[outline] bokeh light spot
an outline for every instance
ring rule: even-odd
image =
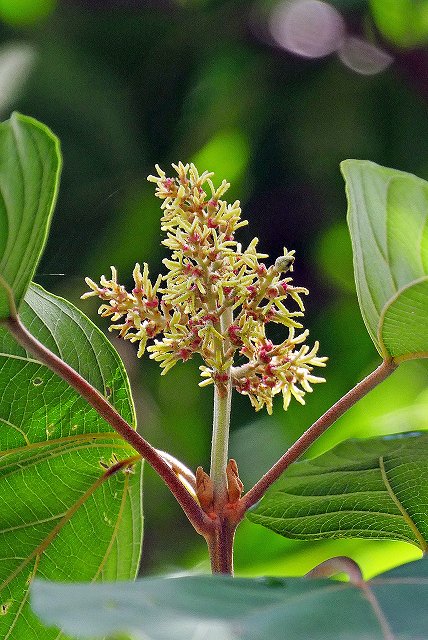
[[[339,57],[342,62],[352,70],[364,75],[373,75],[382,72],[392,63],[393,59],[389,54],[380,48],[362,39],[352,36],[346,38],[338,52]]]
[[[13,104],[19,96],[34,66],[36,59],[36,54],[35,50],[30,44],[14,42],[5,46],[0,49],[0,113],[7,113],[7,109]]]
[[[345,34],[345,23],[340,13],[328,3],[317,0],[295,0],[279,4],[272,13],[270,23],[271,34],[278,44],[293,53],[310,58],[318,58],[323,57],[337,50],[342,44]]]
[[[240,130],[226,130],[218,133],[192,158],[192,162],[202,170],[208,169],[216,174],[217,181],[227,178],[228,182],[232,182],[241,177],[245,170],[249,159],[249,144],[245,135]]]
[[[36,22],[48,16],[54,9],[56,5],[56,0],[0,0],[0,19],[9,24],[16,26],[25,26]]]

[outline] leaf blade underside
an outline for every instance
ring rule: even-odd
[[[10,119],[0,124],[0,277],[5,285],[11,289],[16,306],[19,308],[33,276],[45,244],[58,192],[62,160],[59,141],[47,127],[34,119],[14,112]],[[0,319],[7,318],[10,314],[9,299],[6,291],[0,280]]]
[[[428,434],[408,434],[403,436],[346,441],[317,458],[297,463],[284,473],[276,485],[247,517],[254,523],[263,525],[285,537],[310,540],[318,539],[355,538],[400,540],[415,545],[425,552],[427,548],[428,532]]]
[[[136,454],[87,403],[61,379],[26,353],[5,330],[0,329],[0,489],[3,500],[0,519],[0,603],[6,603],[6,613],[0,617],[0,636],[20,637],[48,640],[58,635],[44,629],[32,614],[28,604],[28,584],[35,575],[66,580],[83,580],[128,579],[135,576],[139,562],[142,528],[141,501],[141,464],[137,464],[132,473],[121,471],[110,476],[107,470],[119,460],[131,458]],[[107,340],[88,319],[70,304],[34,285],[28,290],[20,318],[36,337],[71,365],[105,395],[127,421],[135,424],[133,407],[128,382],[120,359]]]
[[[355,280],[361,312],[369,333],[382,358],[394,357],[397,361],[428,356],[428,182],[404,172],[383,167],[372,162],[361,160],[346,160],[340,164],[345,179],[348,202],[348,223],[353,247]]]
[[[330,640],[334,638],[348,638],[352,640],[384,640],[398,637],[402,640],[414,640],[425,637],[428,629],[428,611],[426,605],[428,594],[428,562],[424,560],[408,564],[371,581],[363,587],[329,580],[293,579],[247,579],[218,576],[198,576],[142,579],[134,583],[91,585],[74,585],[73,589],[64,584],[35,582],[32,592],[32,603],[35,610],[47,623],[61,625],[72,635],[82,638],[100,638],[108,634],[126,632],[135,640],[149,637],[153,640],[187,640],[191,637],[209,640],[282,640],[286,637],[295,640]]]

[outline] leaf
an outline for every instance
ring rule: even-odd
[[[48,624],[57,625],[70,634],[83,638],[99,638],[106,634],[126,632],[136,639],[167,640],[187,640],[192,637],[207,640],[285,640],[331,640],[335,638],[350,640],[391,640],[398,637],[402,640],[414,640],[426,638],[428,626],[428,562],[424,560],[412,563],[362,585],[327,580],[297,579],[234,579],[224,576],[198,576],[142,579],[132,583],[93,585],[69,585],[36,581],[32,588],[32,605],[35,611]]]
[[[252,577],[260,575],[293,576],[303,575],[315,564],[335,555],[348,555],[356,561],[367,578],[388,570],[394,566],[421,557],[419,548],[402,541],[355,538],[304,540],[285,538],[264,527],[254,525],[247,520],[240,524],[234,547],[235,570],[241,577]],[[321,437],[315,449],[311,447],[309,457],[313,459],[346,439],[378,437],[398,433],[424,430],[428,428],[428,388],[417,397],[416,390],[417,385],[426,383],[424,376],[423,361],[411,361],[400,366],[394,375],[355,405],[326,433],[330,435],[325,443]],[[245,486],[251,486],[251,476],[247,481],[240,464],[240,474]],[[391,411],[392,401],[404,404],[398,409]],[[238,451],[231,450],[231,455],[239,460]],[[415,388],[412,395],[409,385],[412,381]],[[272,436],[267,429],[267,440]]]
[[[9,120],[0,124],[0,276],[12,290],[16,305],[19,307],[34,273],[45,244],[58,191],[61,166],[62,162],[58,140],[47,127],[32,118],[14,113]],[[9,317],[9,304],[5,289],[0,284],[0,320]]]
[[[31,613],[28,603],[29,582],[36,575],[47,579],[76,580],[121,580],[135,577],[140,555],[142,521],[140,499],[141,465],[137,464],[131,473],[118,472],[110,476],[105,468],[135,455],[135,451],[65,382],[26,353],[4,329],[0,329],[0,490],[2,501],[0,516],[0,600],[4,613],[0,618],[0,637],[52,640],[58,636],[45,630]],[[128,381],[121,360],[104,335],[80,312],[69,303],[33,285],[27,293],[21,315],[22,321],[36,337],[68,363],[105,395],[127,421],[134,424],[134,413]]]
[[[355,279],[361,311],[369,333],[376,347],[383,358],[393,357],[396,361],[428,356],[428,183],[410,174],[380,166],[368,161],[346,160],[341,165],[346,184],[348,203],[348,221],[353,246]]]
[[[256,509],[246,516],[253,522],[262,525],[286,537],[302,539],[345,538],[393,539],[411,543],[426,552],[428,535],[428,434],[406,434],[365,440],[349,440],[317,458],[295,464],[285,472],[273,491],[267,494]]]

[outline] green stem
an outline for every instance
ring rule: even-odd
[[[229,372],[229,381],[225,384],[219,385],[215,384],[214,397],[214,411],[212,441],[211,456],[211,465],[210,474],[214,487],[215,504],[225,503],[227,490],[226,469],[228,458],[228,447],[230,418],[231,400],[231,381]]]
[[[230,367],[225,371],[221,373],[227,374],[227,382],[214,384],[214,410],[211,455],[211,460],[210,475],[214,488],[214,505],[218,508],[225,504],[227,500],[227,488],[226,467],[228,460],[229,428],[230,424],[231,400],[232,390],[231,371]],[[225,310],[220,319],[221,331],[223,336],[227,335],[227,330],[233,320],[233,316],[231,306]],[[228,341],[226,337],[222,346],[223,354],[225,354],[229,346]]]

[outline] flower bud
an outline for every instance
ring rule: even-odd
[[[293,264],[295,259],[292,251],[291,253],[287,253],[283,256],[278,257],[275,262],[275,270],[279,273],[284,273],[292,269]]]

